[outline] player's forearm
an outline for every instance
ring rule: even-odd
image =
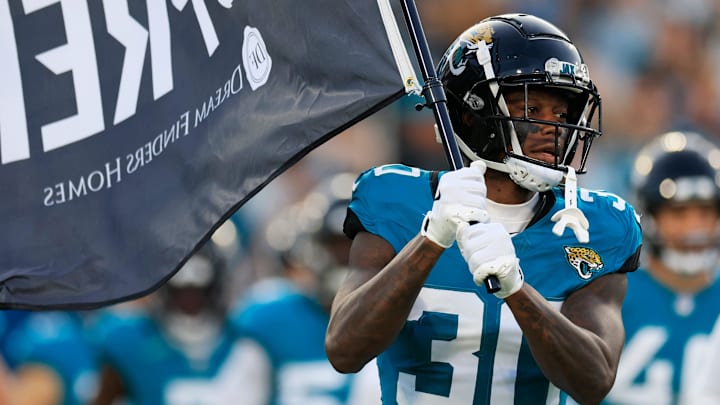
[[[616,370],[609,348],[597,335],[574,324],[559,311],[551,306],[534,288],[525,284],[519,292],[505,299],[521,328],[536,361],[546,377],[555,385],[568,393],[577,401],[584,404],[592,404],[599,403],[611,388]]]
[[[326,350],[331,363],[339,372],[357,372],[369,361],[387,348],[396,337],[402,328],[427,276],[444,249],[422,237],[416,237],[376,275],[353,291],[336,299],[326,337]]]

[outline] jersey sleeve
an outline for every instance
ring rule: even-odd
[[[368,170],[361,174],[354,184],[353,193],[344,227],[345,233],[352,238],[361,230],[380,236],[391,244],[397,252],[418,233],[425,214],[432,206],[432,198],[430,180],[430,172],[403,165],[396,164],[376,167]]]
[[[639,217],[632,205],[616,194],[603,191],[592,191],[582,190],[583,199],[590,202],[588,211],[592,212],[593,217],[589,218],[591,239],[599,240],[600,248],[606,252],[604,256],[609,271],[618,272],[631,272],[636,270],[639,264],[640,251],[642,244],[642,234]]]
[[[626,273],[635,271],[639,265],[640,252],[642,245],[642,234],[639,217],[633,206],[626,202],[627,205],[624,217],[625,232],[623,233],[624,237],[618,257],[618,262],[617,271]]]

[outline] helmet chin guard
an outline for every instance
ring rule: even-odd
[[[506,157],[504,164],[510,178],[517,184],[522,187],[531,191],[542,192],[546,191],[560,184],[564,176],[564,172],[530,163],[513,157]]]

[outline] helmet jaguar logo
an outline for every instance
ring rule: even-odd
[[[473,57],[480,41],[487,43],[492,45],[494,30],[489,24],[479,24],[464,33],[456,42],[455,46],[450,53],[450,63],[449,68],[454,75],[460,75],[464,70],[467,63],[467,59]]]
[[[573,247],[565,246],[564,248],[566,252],[566,258],[568,262],[577,272],[580,277],[585,280],[591,278],[593,273],[599,272],[603,269],[604,265],[600,256],[597,252],[592,249],[585,247]]]
[[[488,44],[492,43],[493,39],[494,29],[488,24],[479,24],[474,27],[467,31],[467,32],[463,39],[475,45],[481,40]]]

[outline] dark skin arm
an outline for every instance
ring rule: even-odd
[[[625,336],[621,310],[627,287],[627,275],[618,273],[612,273],[599,278],[584,288],[571,294],[564,303],[560,311],[555,310],[536,290],[526,283],[519,291],[505,300],[521,328],[536,361],[547,378],[582,404],[598,404],[611,388],[614,381]]]
[[[421,236],[417,236],[404,247],[397,255],[390,244],[378,236],[365,232],[360,232],[356,236],[351,247],[349,265],[353,270],[336,295],[332,307],[330,320],[325,341],[326,352],[331,363],[338,371],[346,373],[357,372],[369,361],[387,348],[397,336],[403,326],[428,274],[444,250],[443,248]]]
[[[582,403],[598,403],[610,389],[614,380],[624,339],[624,329],[621,316],[621,308],[627,286],[626,276],[622,274],[609,274],[594,281],[586,287],[570,295],[558,312],[528,283],[506,300],[523,332],[536,361],[547,378]],[[369,361],[387,348],[398,335],[427,276],[443,251],[441,247],[420,236],[416,237],[395,257],[393,248],[383,238],[362,232],[356,236],[351,250],[350,265],[354,269],[336,296],[325,341],[328,357],[335,368],[342,373],[357,372]]]

